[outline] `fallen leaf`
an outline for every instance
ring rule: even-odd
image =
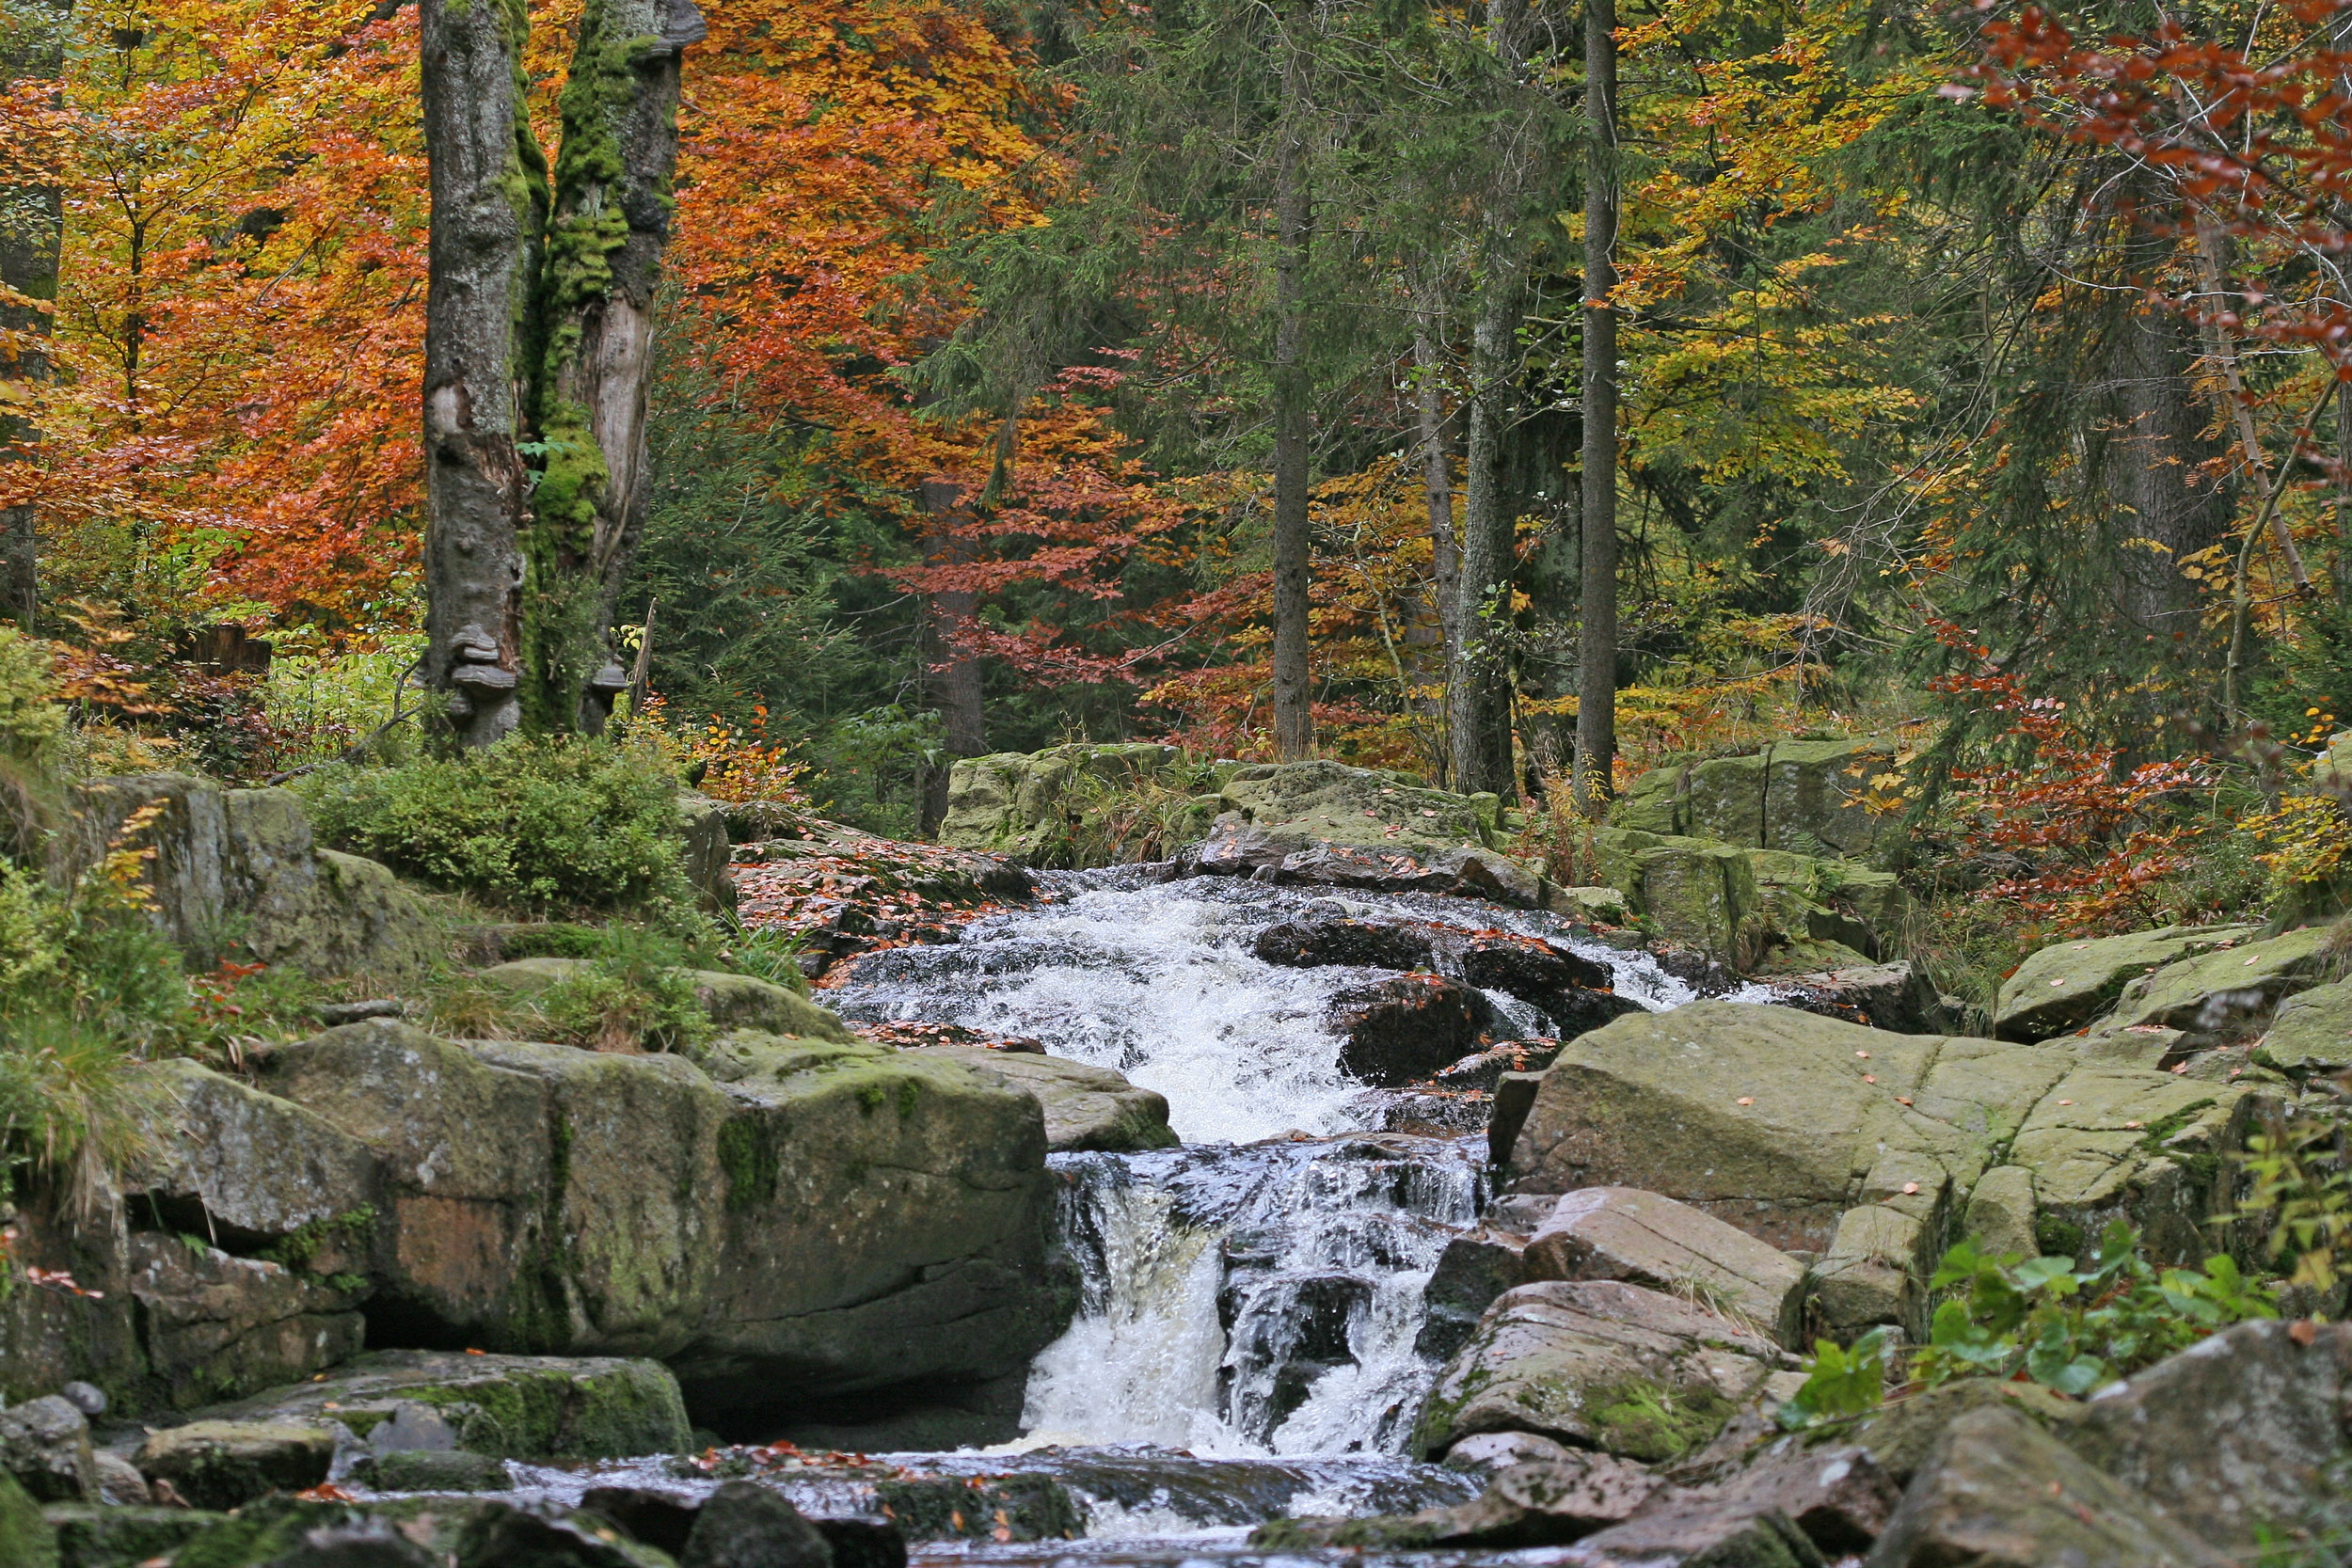
[[[1869,1057],[1870,1053],[1867,1050],[1857,1050],[1855,1054],[1858,1058],[1867,1059]]]
[[[1864,1082],[1871,1084],[1876,1084],[1875,1075],[1867,1073],[1863,1075]]]
[[[2318,1327],[2314,1320],[2301,1319],[2292,1323],[2288,1331],[2289,1338],[2299,1346],[2309,1349],[2317,1339]]]
[[[2062,977],[2054,979],[2049,982],[2050,986],[2054,988],[2061,987],[2068,982]]]
[[[1905,1183],[1901,1191],[1906,1196],[1916,1196],[1921,1190],[1920,1183],[1915,1180]]]
[[[2061,1106],[2070,1106],[2074,1102],[2070,1099],[2061,1099],[2056,1102]]]
[[[1740,1097],[1737,1101],[1738,1104],[1743,1106],[1753,1105],[1755,1102],[1754,1097]]]
[[[1906,1106],[1910,1106],[1914,1103],[1911,1099],[1906,1097],[1896,1097],[1897,1103]]]

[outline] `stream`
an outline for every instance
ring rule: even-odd
[[[1394,972],[1348,967],[1286,968],[1255,958],[1250,941],[1267,927],[1307,912],[1414,920],[1540,936],[1609,966],[1617,993],[1658,1010],[1692,1000],[1692,990],[1644,955],[1600,945],[1551,915],[1434,895],[1324,893],[1216,877],[1160,883],[1152,866],[1042,875],[1040,903],[976,919],[954,943],[889,949],[861,958],[821,999],[850,1022],[924,1021],[1036,1038],[1052,1053],[1112,1068],[1167,1097],[1184,1147],[1147,1153],[1051,1155],[1062,1181],[1057,1225],[1082,1283],[1075,1321],[1031,1366],[1019,1440],[983,1452],[879,1456],[905,1475],[987,1478],[1000,1487],[1051,1476],[1079,1506],[1071,1541],[918,1543],[916,1560],[1018,1564],[1237,1560],[1249,1525],[1269,1516],[1405,1512],[1466,1499],[1479,1489],[1470,1477],[1406,1458],[1415,1416],[1440,1363],[1419,1350],[1425,1286],[1450,1238],[1475,1223],[1486,1194],[1484,1123],[1436,1128],[1410,1092],[1367,1087],[1340,1070],[1341,1039],[1322,1022],[1333,994]],[[811,1513],[872,1512],[879,1493],[853,1479],[814,1470],[769,1475]],[[569,1501],[588,1483],[682,1486],[650,1461],[581,1474],[540,1470],[532,1483]],[[1486,993],[1518,1035],[1551,1034],[1548,1019],[1525,1002]]]

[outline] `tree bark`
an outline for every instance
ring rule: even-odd
[[[680,50],[703,35],[691,0],[588,0],[562,105],[565,135],[551,196],[545,158],[525,119],[520,62],[529,23],[520,0],[480,5],[422,0],[424,119],[433,203],[424,400],[428,506],[426,685],[443,692],[446,729],[463,745],[485,745],[511,732],[597,731],[628,680],[610,646],[611,611],[642,522],[647,489],[644,411],[651,367],[651,311],[669,220]]]
[[[977,615],[979,595],[967,590],[930,593],[925,604],[933,656],[925,675],[933,706],[943,717],[945,750],[949,757],[971,757],[988,753],[980,659],[959,650],[954,638]],[[933,480],[919,486],[921,501],[941,526],[930,543],[931,556],[956,563],[970,560],[970,547],[953,528],[954,514],[962,495],[959,485]]]
[[[1578,804],[1592,815],[1612,792],[1615,743],[1614,703],[1618,646],[1615,510],[1617,477],[1617,323],[1608,298],[1617,280],[1613,259],[1619,209],[1615,138],[1616,67],[1614,0],[1587,0],[1585,17],[1587,144],[1581,412],[1582,436],[1580,667],[1575,788]]]
[[[588,0],[560,106],[563,119],[542,293],[536,422],[546,455],[532,500],[533,522],[523,546],[532,586],[524,614],[526,725],[542,730],[600,729],[626,680],[610,641],[612,610],[642,531],[649,487],[645,416],[653,362],[655,298],[671,222],[681,52],[705,35],[703,18],[690,0]]]
[[[1285,762],[1306,759],[1312,752],[1311,670],[1310,379],[1305,364],[1305,277],[1312,225],[1305,142],[1311,90],[1309,61],[1311,5],[1294,4],[1285,28],[1284,118],[1277,166],[1276,324],[1273,360],[1274,463],[1272,705],[1277,756]]]
[[[1417,380],[1419,437],[1422,445],[1423,478],[1433,554],[1433,576],[1443,641],[1442,646],[1446,684],[1450,685],[1459,654],[1459,608],[1460,557],[1454,522],[1450,454],[1444,432],[1444,413],[1439,375],[1441,365],[1427,310],[1416,320],[1414,347]]]
[[[427,519],[425,566],[428,605],[423,685],[444,693],[440,719],[461,745],[490,744],[518,727],[524,563],[518,542],[532,483],[517,444],[524,440],[530,358],[523,339],[537,278],[548,205],[546,162],[525,117],[521,59],[528,21],[520,0],[421,0],[423,123],[432,205],[423,402]]]
[[[1517,370],[1516,336],[1522,306],[1522,273],[1517,218],[1528,149],[1508,147],[1489,198],[1483,272],[1472,331],[1467,418],[1465,505],[1460,545],[1456,619],[1459,642],[1448,704],[1454,788],[1467,793],[1488,791],[1514,797],[1512,692],[1508,636],[1510,584],[1514,567],[1514,523],[1503,467],[1503,433],[1510,417]],[[1522,0],[1488,0],[1488,36],[1513,95],[1523,89],[1525,7]]]
[[[62,198],[55,186],[0,185],[0,285],[35,300],[55,301],[62,230]],[[29,633],[35,628],[39,599],[37,509],[26,503],[0,508],[0,613]],[[34,2],[19,8],[6,53],[0,55],[0,84],[56,78],[62,68],[70,5]],[[39,442],[41,433],[27,420],[0,414],[0,460],[25,456]],[[48,356],[36,348],[0,359],[0,381],[41,381],[49,375]],[[46,336],[51,319],[46,310],[0,305],[0,330]]]

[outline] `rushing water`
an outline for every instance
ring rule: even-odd
[[[1067,1334],[1036,1359],[1027,1390],[1023,1446],[1143,1444],[1226,1457],[1403,1454],[1418,1404],[1438,1369],[1415,1354],[1425,1285],[1448,1240],[1477,1218],[1485,1141],[1376,1132],[1396,1095],[1350,1080],[1323,1014],[1336,992],[1387,972],[1338,966],[1297,970],[1257,959],[1249,943],[1266,927],[1309,911],[1419,920],[1545,937],[1609,965],[1618,992],[1657,1009],[1689,1001],[1692,991],[1644,954],[1625,954],[1577,936],[1552,916],[1429,895],[1327,895],[1221,878],[1158,883],[1143,869],[1052,877],[1045,903],[974,922],[956,944],[895,949],[862,959],[826,1000],[852,1021],[920,1020],[1039,1038],[1052,1053],[1111,1067],[1166,1096],[1184,1148],[1148,1154],[1058,1156],[1061,1237],[1081,1272],[1082,1308]],[[1525,1035],[1547,1029],[1539,1012],[1498,992],[1489,997]]]

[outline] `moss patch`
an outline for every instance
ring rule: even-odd
[[[1654,1382],[1634,1381],[1592,1392],[1591,1417],[1601,1449],[1653,1464],[1675,1459],[1705,1444],[1716,1434],[1735,1411],[1730,1402],[1708,1387],[1671,1388]]]

